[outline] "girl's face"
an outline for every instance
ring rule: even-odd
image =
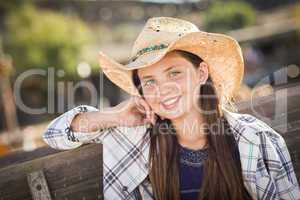
[[[197,95],[199,95],[199,85],[205,83],[208,77],[208,68],[206,63],[202,62],[197,69],[190,61],[189,61],[176,52],[171,52],[158,62],[149,67],[143,68],[138,70],[138,74],[145,99],[153,111],[161,117],[170,119],[170,120],[182,117],[197,108]]]

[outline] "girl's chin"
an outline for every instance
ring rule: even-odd
[[[183,116],[184,116],[184,112],[176,111],[177,112],[173,111],[172,111],[170,112],[166,112],[161,115],[164,119],[165,118],[172,120],[179,118]]]

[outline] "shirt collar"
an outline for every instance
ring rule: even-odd
[[[259,140],[258,136],[255,131],[256,131],[254,126],[253,122],[249,123],[246,119],[245,121],[245,114],[243,114],[232,112],[227,109],[223,107],[222,109],[224,116],[227,120],[231,127],[234,129],[233,133],[235,137],[236,140],[242,139],[250,143],[255,145],[259,145]],[[255,119],[254,116],[253,119]]]

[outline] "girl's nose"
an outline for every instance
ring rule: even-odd
[[[178,86],[177,83],[173,82],[166,82],[168,83],[161,84],[159,88],[159,89],[161,96],[165,96],[171,93],[178,92],[178,90],[180,90],[179,84]]]

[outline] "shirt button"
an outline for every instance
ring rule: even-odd
[[[70,133],[71,130],[70,127],[67,127],[65,130],[66,133]]]

